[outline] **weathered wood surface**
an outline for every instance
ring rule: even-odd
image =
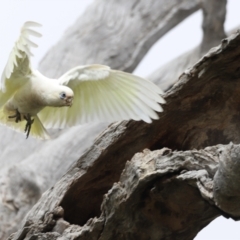
[[[56,77],[73,66],[95,62],[109,65],[115,68],[130,71],[135,67],[154,42],[181,21],[195,11],[200,8],[199,1],[186,0],[150,1],[133,1],[135,0],[109,1],[96,1],[89,8],[65,34],[58,44],[50,50],[40,65],[40,70],[49,77]],[[0,162],[1,166],[0,173],[0,223],[0,239],[4,239],[12,232],[16,231],[19,227],[19,222],[46,189],[53,185],[83,153],[87,147],[91,145],[95,136],[105,128],[107,124],[78,127],[54,133],[52,142],[43,142],[33,139],[26,141],[24,136],[5,127],[0,126],[0,133],[5,138],[1,140],[0,151]],[[19,190],[15,191],[19,185],[23,186]],[[32,199],[28,199],[33,194]]]
[[[79,157],[84,152],[88,146],[92,144],[95,137],[99,131],[99,124],[91,124],[84,127],[84,131],[81,131],[81,128],[72,128],[67,131],[56,139],[52,141],[48,141],[44,146],[39,146],[32,150],[32,154],[22,159],[21,150],[30,147],[23,134],[21,137],[23,142],[24,140],[25,145],[19,148],[19,160],[22,160],[18,163],[7,165],[0,169],[0,239],[5,239],[13,232],[18,231],[20,223],[27,213],[40,197],[43,192],[56,183],[56,182]],[[88,136],[88,131],[91,131],[92,135]],[[103,129],[107,124],[102,124]],[[70,141],[73,137],[74,134],[74,141]],[[8,147],[6,151],[11,151]]]
[[[100,1],[95,1],[93,5],[89,7],[83,16],[71,27],[68,30],[58,44],[51,49],[42,61],[40,69],[44,71],[49,77],[55,77],[60,75],[71,68],[79,65],[97,63],[103,63],[117,69],[132,72],[153,44],[175,26],[191,14],[201,8],[201,0],[155,0],[151,1],[139,0],[102,0]],[[54,68],[48,67],[51,62],[55,63]],[[221,2],[219,7],[221,8]]]
[[[165,91],[169,89],[177,80],[182,73],[184,71],[189,68],[201,58],[209,49],[218,45],[221,39],[225,38],[226,36],[224,29],[224,24],[226,13],[226,0],[220,1],[212,1],[204,0],[201,5],[203,12],[203,24],[202,22],[203,30],[203,38],[200,45],[195,48],[171,61],[158,69],[153,73],[149,77],[149,79],[158,84]],[[227,34],[231,35],[233,32]],[[218,11],[215,10],[218,9]]]
[[[240,143],[240,110],[240,74],[239,70],[240,50],[240,33],[238,32],[227,39],[222,40],[222,44],[208,52],[200,61],[187,71],[183,73],[178,82],[164,95],[167,101],[160,119],[150,124],[132,121],[113,124],[96,139],[94,144],[62,178],[54,187],[45,192],[36,205],[32,208],[19,231],[11,239],[46,239],[146,239],[146,235],[153,239],[191,239],[205,226],[216,217],[222,214],[228,217],[239,218],[239,213],[231,209],[239,209],[239,194],[236,190],[239,180],[238,174],[228,170],[238,166],[240,145],[212,146],[220,143],[227,144],[231,141],[235,143]],[[232,202],[232,206],[228,209],[229,196],[237,201]],[[221,174],[233,180],[222,182]],[[165,147],[179,151],[173,152],[168,149],[156,150]],[[145,148],[151,149],[135,155],[136,152],[140,152]],[[226,168],[226,160],[230,166]],[[126,161],[132,159],[130,163]]]
[[[102,234],[100,239],[105,239],[121,237],[120,233],[115,237],[110,232],[113,228],[111,221],[120,225],[121,233],[125,232],[127,222],[132,223],[132,229],[142,226],[149,225],[150,220],[142,217],[147,215],[145,209],[122,224],[121,217],[132,210],[120,199],[126,199],[125,195],[119,194],[124,190],[130,198],[126,203],[133,204],[140,195],[150,191],[147,178],[144,173],[139,175],[143,180],[140,185],[130,174],[149,167],[146,172],[154,175],[158,168],[151,170],[152,165],[145,162],[149,156],[162,159],[161,153],[157,151],[137,155],[130,166],[129,174],[121,177],[121,182],[136,182],[136,188],[113,187],[108,194],[110,198],[104,200],[101,211],[102,195],[111,189],[113,183],[118,181],[126,162],[136,153],[147,147],[153,150],[166,146],[174,149],[185,150],[197,147],[201,148],[219,143],[239,142],[239,127],[236,122],[239,115],[237,111],[238,100],[237,83],[228,85],[228,80],[238,78],[237,68],[238,52],[231,55],[231,44],[224,43],[220,52],[215,52],[207,57],[184,74],[177,85],[167,95],[168,102],[161,120],[150,127],[140,123],[128,122],[114,124],[97,139],[92,147],[79,161],[40,201],[30,212],[27,221],[22,223],[27,227],[20,229],[14,239],[34,238],[45,239],[67,238],[96,239]],[[116,3],[107,1],[97,2],[66,33],[62,40],[49,52],[41,65],[41,70],[49,76],[58,76],[70,67],[81,64],[96,62],[103,63],[122,70],[132,71],[152,44],[168,30],[181,20],[200,7],[198,1],[166,1],[158,1],[155,5],[147,1],[138,1],[135,6],[133,1],[122,1],[118,3],[128,8],[117,13],[106,15],[102,4],[110,5],[116,9]],[[1,173],[1,191],[5,197],[0,209],[4,213],[6,225],[1,225],[5,232],[19,228],[19,221],[47,188],[55,183],[60,177],[91,143],[94,137],[103,127],[95,125],[93,130],[89,127],[70,129],[50,143],[28,142],[28,150],[22,153],[26,145],[22,135],[17,138],[13,135],[8,135],[12,144],[12,151],[6,147],[5,156],[13,155],[11,165],[22,159],[21,165],[8,166],[7,158],[2,158],[6,167]],[[229,193],[215,191],[216,200],[212,202],[212,178],[217,168],[216,162],[208,165],[213,166],[214,170],[203,172],[192,172],[187,169],[187,174],[191,174],[190,182],[194,182],[193,188],[189,188],[189,182],[185,178],[182,184],[178,185],[178,180],[185,177],[184,172],[180,172],[172,195],[168,196],[168,200],[182,197],[183,204],[187,200],[179,193],[181,189],[185,189],[201,207],[200,219],[186,231],[186,224],[178,225],[180,219],[167,218],[174,225],[167,225],[171,232],[167,231],[169,238],[190,239],[204,226],[222,212],[211,206],[200,197],[199,192],[203,191],[211,203],[221,207],[224,211],[236,218],[233,213],[239,206],[234,205],[229,213],[229,199]],[[204,19],[212,32],[211,24],[223,23],[226,1],[219,1],[218,10],[221,16],[215,20],[212,14],[213,8],[206,8]],[[184,58],[190,67],[205,50],[201,45],[197,52],[188,57],[175,60],[179,64]],[[218,25],[216,38],[209,37],[202,41],[213,46],[224,34],[223,28]],[[158,222],[153,222],[146,231],[154,239],[159,239],[159,235],[151,235],[152,230],[161,235]],[[206,165],[199,163],[202,159],[196,158],[189,166],[198,171],[195,162],[204,169]],[[90,13],[100,17],[94,29],[91,24]],[[125,12],[127,21],[133,21],[130,27],[119,20]],[[137,237],[134,230],[126,233],[125,238]],[[230,51],[230,56],[220,56],[225,47]],[[154,203],[159,204],[153,196],[153,202],[147,200],[146,208]],[[140,23],[141,29],[135,32],[131,27]],[[161,220],[161,216],[157,212],[151,219]],[[12,154],[14,149],[18,149],[20,158]],[[169,203],[160,201],[160,209],[165,207]],[[196,207],[190,212],[185,212],[187,221]],[[174,66],[171,62],[169,70],[175,74]],[[170,75],[167,79],[177,79],[178,75]],[[98,35],[102,35],[103,40],[99,46]],[[72,223],[82,224],[89,222],[83,228]],[[179,73],[186,69],[183,64],[179,69]],[[182,213],[172,208],[171,210],[177,215]],[[205,185],[201,189],[203,178],[207,180]],[[183,157],[194,153],[182,152]],[[164,7],[155,11],[160,3]],[[134,196],[134,189],[141,192]],[[238,196],[230,195],[238,202]],[[231,101],[228,97],[235,91]],[[161,78],[157,77],[157,83],[161,82]],[[197,175],[201,180],[193,180]],[[213,60],[217,56],[219,63]],[[225,111],[221,112],[221,103]],[[215,190],[219,189],[219,185],[215,185]],[[223,67],[224,60],[228,63]],[[55,67],[49,68],[54,62]],[[109,204],[115,204],[113,209]],[[121,27],[126,30],[120,32]],[[40,147],[41,155],[37,151]],[[122,215],[115,214],[115,210]],[[169,164],[173,162],[170,157]],[[167,217],[163,215],[164,222]],[[16,186],[21,186],[20,191]],[[198,219],[198,211],[195,215]],[[205,30],[206,35],[210,32]],[[166,185],[170,189],[171,185]]]

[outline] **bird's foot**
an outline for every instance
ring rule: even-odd
[[[34,121],[34,119],[31,119],[31,115],[29,114],[25,115],[24,114],[24,118],[26,121],[27,122],[25,128],[26,135],[26,139],[27,139],[30,133],[31,127]]]
[[[15,122],[18,123],[20,120],[21,122],[21,115],[18,110],[17,108],[16,111],[15,115],[9,116],[7,117],[10,118],[15,118]]]

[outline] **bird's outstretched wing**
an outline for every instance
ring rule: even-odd
[[[108,66],[98,65],[90,65],[86,66],[80,66],[72,69],[65,74],[59,79],[59,83],[70,87],[74,92],[74,100],[71,108],[64,107],[60,108],[46,107],[38,114],[41,121],[46,128],[62,128],[95,121],[113,121],[134,119],[135,120],[142,120],[149,123],[154,119],[158,119],[158,114],[155,112],[161,112],[162,108],[159,103],[165,103],[164,99],[160,95],[162,92],[156,85],[149,81],[129,73],[110,69]]]
[[[0,88],[0,108],[4,104],[19,87],[27,81],[28,77],[31,73],[32,69],[31,70],[30,57],[32,55],[31,50],[30,52],[31,47],[38,47],[35,43],[31,41],[30,37],[33,36],[37,37],[41,37],[41,34],[31,29],[33,27],[40,27],[41,25],[35,22],[26,22],[22,27],[20,35],[18,39],[15,43],[13,48],[9,56],[9,58],[5,67],[2,74]]]

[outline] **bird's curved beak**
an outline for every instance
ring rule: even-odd
[[[66,105],[71,107],[73,103],[73,97],[67,97],[66,100]]]

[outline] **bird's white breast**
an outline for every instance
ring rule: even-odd
[[[33,116],[35,115],[45,107],[42,93],[46,87],[43,87],[45,82],[44,80],[40,79],[36,76],[32,75],[29,79],[26,84],[25,84],[21,87],[15,93],[8,101],[5,105],[5,109],[9,111],[13,111],[17,109],[20,113],[27,114],[29,114]]]

